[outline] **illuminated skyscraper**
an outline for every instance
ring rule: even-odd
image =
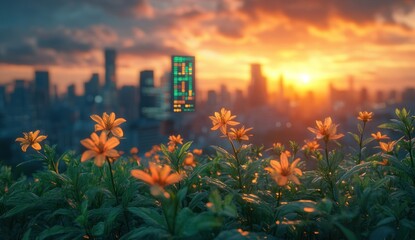
[[[195,69],[195,56],[172,56],[172,92],[171,97],[172,95],[173,112],[191,112],[195,111],[196,94]]]
[[[251,82],[249,86],[248,92],[249,100],[249,104],[253,107],[261,106],[267,104],[268,95],[267,92],[267,86],[266,79],[262,74],[261,69],[261,65],[259,64],[252,64],[251,67]]]
[[[116,53],[115,49],[105,49],[105,88],[108,89],[115,89],[116,87]]]

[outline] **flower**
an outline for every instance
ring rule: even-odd
[[[379,165],[385,166],[389,165],[389,161],[386,159],[384,159],[380,162],[375,162]]]
[[[317,139],[324,139],[325,141],[338,139],[344,136],[344,134],[336,134],[338,125],[333,124],[332,121],[331,117],[327,117],[326,119],[325,117],[324,123],[321,121],[316,121],[316,124],[317,128],[313,128],[309,127],[308,130],[315,134]]]
[[[201,156],[199,155],[202,155],[203,151],[202,149],[201,149],[194,149],[193,152],[193,154]]]
[[[20,142],[21,148],[23,152],[26,152],[28,147],[30,146],[34,149],[38,151],[41,150],[41,146],[39,143],[47,138],[47,136],[41,135],[39,135],[40,131],[41,130],[36,130],[35,132],[29,131],[31,132],[23,132],[24,137],[22,138],[23,137],[16,138],[16,140],[14,141]]]
[[[139,154],[138,153],[139,151],[137,147],[132,147],[130,150],[130,154],[133,155]]]
[[[236,140],[239,142],[241,142],[243,140],[249,140],[249,137],[254,135],[250,134],[247,134],[248,131],[252,130],[252,128],[249,128],[245,129],[245,126],[242,126],[242,127],[238,129],[232,128],[230,128],[230,133],[229,131],[228,135],[231,139]]]
[[[105,159],[107,158],[115,159],[119,157],[119,153],[114,148],[120,143],[118,138],[114,137],[107,139],[107,134],[102,131],[99,137],[95,132],[90,135],[90,138],[85,139],[81,140],[81,144],[88,149],[83,153],[81,159],[81,163],[94,157],[94,162],[96,166],[101,167],[105,163]]]
[[[379,142],[380,149],[385,153],[389,153],[393,151],[394,149],[395,144],[396,146],[396,141],[391,141],[387,143],[383,142]]]
[[[375,140],[379,141],[383,139],[388,139],[390,138],[386,135],[387,134],[383,135],[378,131],[376,134],[372,133],[371,135]]]
[[[142,170],[131,170],[131,175],[136,178],[143,181],[151,186],[151,194],[154,196],[158,196],[162,194],[166,197],[170,196],[164,191],[164,187],[179,182],[182,178],[181,174],[175,173],[170,174],[172,168],[168,165],[165,165],[162,167],[150,161],[149,166],[149,173]]]
[[[184,165],[187,166],[195,167],[196,165],[196,163],[194,159],[194,155],[191,153],[187,153],[187,154],[183,162]]]
[[[176,136],[173,135],[169,136],[169,140],[170,140],[168,144],[169,145],[173,145],[175,146],[179,144],[183,144],[183,138],[181,138],[180,134]]]
[[[314,141],[305,141],[305,145],[302,148],[302,150],[309,151],[316,151],[319,147],[320,146],[317,141],[313,140]]]
[[[121,124],[127,121],[123,118],[118,118],[117,120],[114,112],[113,112],[108,115],[105,111],[101,117],[95,114],[90,116],[93,121],[97,122],[97,124],[95,124],[95,131],[103,131],[106,133],[111,132],[112,135],[119,138],[123,137],[123,130],[118,126]]]
[[[366,122],[371,121],[373,116],[373,112],[369,112],[365,111],[363,112],[359,112],[359,114],[357,118],[358,119],[364,122]]]
[[[239,124],[240,123],[232,120],[235,118],[236,118],[236,116],[232,116],[231,113],[231,111],[224,109],[226,108],[221,108],[220,113],[215,111],[214,116],[209,116],[209,117],[212,121],[213,127],[210,129],[213,130],[213,131],[219,129],[225,135],[227,135],[227,127],[228,125],[233,126],[235,126]]]
[[[292,164],[289,164],[287,155],[283,152],[280,156],[280,161],[275,160],[271,160],[270,163],[271,167],[266,167],[265,170],[269,171],[271,175],[271,176],[279,186],[283,186],[287,184],[289,179],[298,185],[301,183],[295,174],[302,176],[302,171],[298,168],[296,167],[300,159],[298,158],[293,161]]]

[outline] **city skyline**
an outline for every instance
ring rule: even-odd
[[[117,78],[121,86],[138,84],[137,77],[142,69],[153,69],[157,80],[169,70],[171,55],[177,54],[194,55],[198,62],[199,89],[209,90],[226,81],[230,87],[239,86],[244,89],[249,85],[250,63],[261,63],[263,74],[270,81],[271,91],[276,90],[280,74],[289,82],[312,89],[321,89],[321,84],[327,85],[328,81],[334,81],[338,84],[346,84],[350,75],[356,78],[356,86],[373,86],[376,82],[376,88],[394,87],[401,88],[412,86],[415,78],[414,68],[415,46],[415,5],[413,1],[329,1],[296,1],[288,3],[284,1],[217,0],[202,3],[194,1],[152,1],[141,0],[124,2],[98,1],[86,1],[77,4],[71,3],[58,4],[44,0],[35,3],[9,2],[1,9],[0,34],[0,84],[9,83],[16,79],[33,79],[33,69],[45,69],[49,71],[52,84],[59,83],[59,92],[65,91],[67,85],[74,84],[78,87],[95,72],[104,77],[104,58],[101,49],[112,48],[117,49],[118,65]],[[216,71],[210,71],[213,65]]]

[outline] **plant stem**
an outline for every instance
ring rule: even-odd
[[[325,144],[325,154],[327,166],[327,171],[326,175],[327,181],[330,187],[333,199],[333,200],[337,202],[337,198],[335,192],[335,190],[332,179],[332,167],[329,160],[328,145],[328,138],[326,141],[326,139],[324,140]]]
[[[112,185],[114,193],[116,200],[117,205],[119,205],[118,195],[115,187],[114,179],[113,175],[112,170],[111,162],[110,162],[108,157],[106,157],[107,162],[108,162],[110,174],[111,180]]]
[[[237,164],[238,180],[239,184],[239,188],[240,188],[243,193],[244,191],[243,186],[241,178],[241,174],[240,167],[241,164],[238,157],[238,152],[235,147],[233,142],[229,137],[228,139],[231,144],[233,150],[234,156],[236,160]]]
[[[357,164],[361,164],[360,163],[362,159],[361,160],[362,152],[362,148],[363,134],[365,129],[366,123],[367,122],[363,122],[362,132],[360,134],[359,147],[359,151],[358,160]]]

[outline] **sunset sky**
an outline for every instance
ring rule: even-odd
[[[187,54],[196,56],[198,87],[205,89],[215,88],[220,83],[226,83],[245,89],[249,80],[249,64],[261,62],[271,90],[275,88],[279,75],[284,74],[287,82],[308,89],[321,89],[330,80],[341,86],[349,76],[354,76],[357,86],[381,88],[388,87],[398,88],[415,85],[415,1],[407,0],[214,0],[207,1],[185,0],[95,0],[73,1],[39,0],[34,1],[16,0],[3,2],[0,11],[0,83],[11,83],[15,78],[32,79],[34,69],[49,69],[53,83],[58,83],[61,91],[70,83],[75,83],[80,88],[93,72],[99,72],[103,82],[103,48],[114,47],[119,52],[117,75],[119,85],[137,84],[139,71],[153,68],[158,79],[170,66],[170,54]]]

